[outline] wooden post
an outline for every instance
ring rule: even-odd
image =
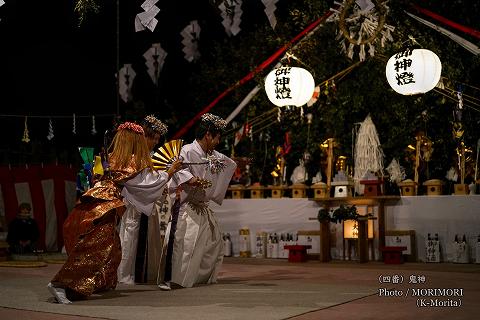
[[[358,221],[358,248],[359,262],[362,263],[368,262],[369,258],[368,257],[368,218],[359,218]]]
[[[461,184],[463,185],[466,183],[464,182],[465,176],[465,145],[463,141],[460,144],[460,157],[461,155],[460,164]]]
[[[323,262],[327,262],[331,261],[330,248],[330,222],[328,221],[320,221],[320,261]]]
[[[379,247],[384,247],[385,245],[385,232],[386,234],[385,227],[385,209],[384,204],[385,206],[385,202],[383,199],[378,201],[378,235]],[[380,252],[380,256],[379,259],[381,260],[383,259],[382,252]]]

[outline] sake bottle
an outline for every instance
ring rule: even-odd
[[[273,243],[272,242],[272,234],[270,234],[268,235],[267,248],[267,252],[266,257],[268,258],[272,258]]]
[[[480,236],[479,234],[477,238],[476,249],[476,263],[479,264],[480,264]]]
[[[258,231],[256,233],[256,252],[255,257],[258,258],[263,258],[265,249],[263,245],[262,232]]]
[[[232,243],[230,238],[230,234],[228,232],[225,236],[224,247],[224,256],[229,257],[233,256],[232,255]]]
[[[272,258],[278,258],[279,250],[278,241],[278,237],[276,233],[275,232],[272,238]]]
[[[239,246],[240,248],[240,257],[249,257],[251,256],[250,243],[250,232],[248,228],[243,228],[239,230],[240,240]]]

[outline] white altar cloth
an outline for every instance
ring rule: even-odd
[[[475,259],[474,250],[480,231],[480,195],[470,195],[462,196],[453,195],[449,196],[422,196],[402,197],[397,203],[388,203],[385,207],[385,230],[415,230],[416,235],[417,255],[420,261],[425,261],[425,241],[429,232],[432,236],[437,232],[441,243],[442,261],[451,261],[453,252],[451,246],[456,233],[461,237],[465,234],[470,247],[471,260]],[[308,220],[312,218],[316,218],[320,207],[318,203],[309,199],[291,198],[271,199],[225,199],[222,205],[211,204],[223,231],[231,235],[234,255],[239,253],[238,244],[239,232],[240,228],[250,228],[252,254],[255,248],[255,233],[259,231],[282,233],[295,233],[300,230],[319,230],[319,224],[317,220]],[[342,245],[340,224],[331,223],[331,227],[337,235],[332,252],[333,258],[341,258]],[[376,251],[375,256],[378,260],[378,241],[375,241]],[[378,237],[377,226],[375,231]]]

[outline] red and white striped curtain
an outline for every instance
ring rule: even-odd
[[[7,226],[10,221],[14,219],[18,211],[19,204],[23,202],[30,203],[32,207],[32,214],[38,224],[40,231],[40,238],[38,242],[38,249],[49,251],[56,251],[62,248],[63,244],[63,235],[62,233],[64,221],[75,204],[76,198],[76,176],[78,170],[62,165],[32,165],[34,166],[16,167],[0,167],[0,215],[4,215]]]

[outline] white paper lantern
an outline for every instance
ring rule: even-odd
[[[386,77],[389,84],[396,92],[405,95],[411,95],[428,92],[436,86],[440,79],[441,73],[441,62],[437,55],[431,51],[424,49],[408,49],[393,56],[388,60],[386,67]]]
[[[265,81],[265,90],[270,101],[277,106],[301,106],[307,103],[312,98],[315,87],[314,80],[311,74],[306,69],[295,67],[279,67],[281,68],[275,69],[268,74]]]

